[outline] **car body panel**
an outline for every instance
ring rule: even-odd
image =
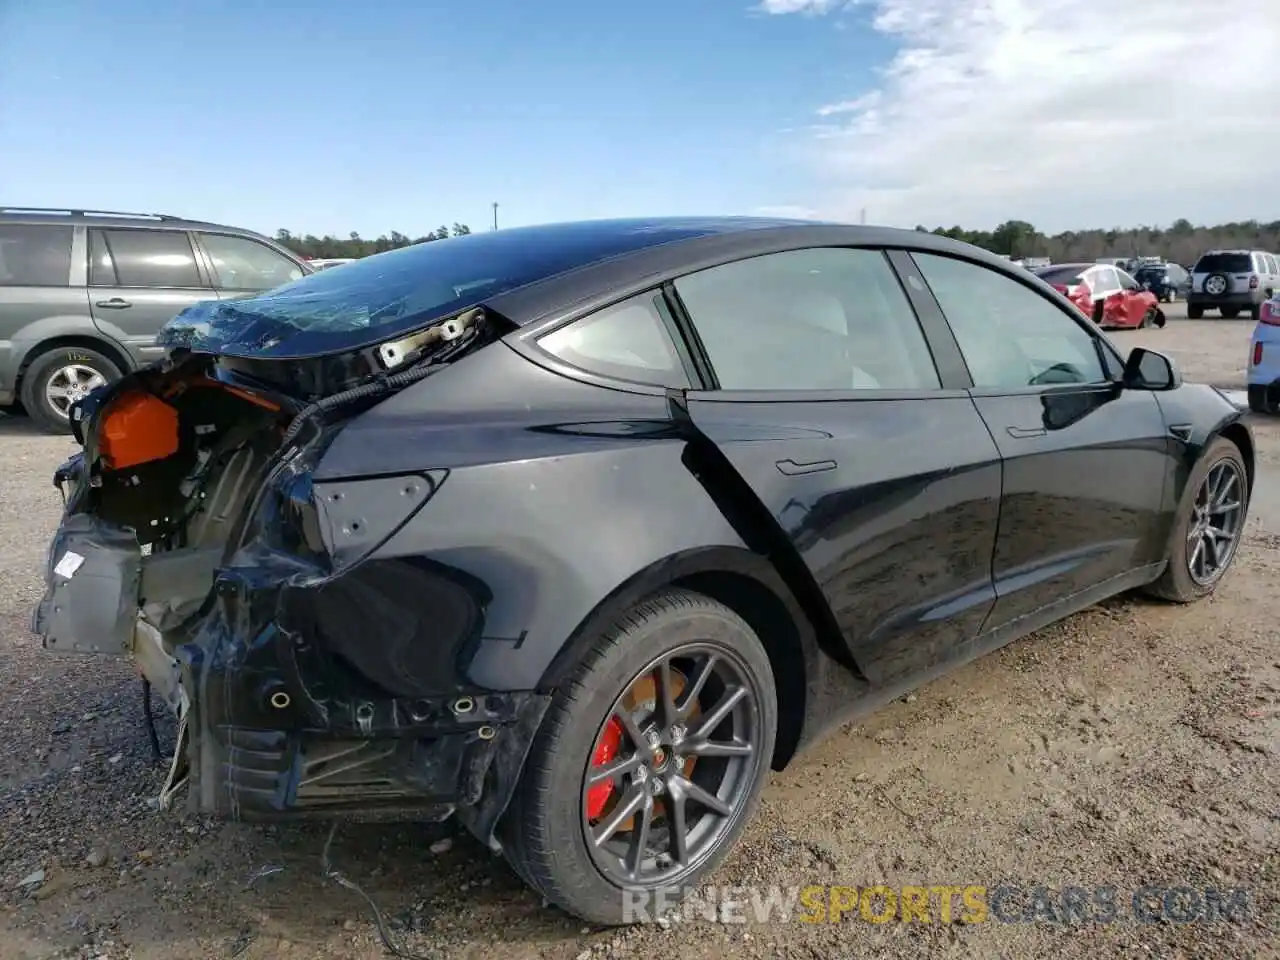
[[[751,400],[715,391],[690,393],[688,407],[691,420],[728,460],[799,554],[822,593],[860,671],[875,685],[927,668],[976,636],[992,605],[991,556],[999,513],[1001,475],[998,451],[967,396],[902,399]],[[896,446],[893,458],[877,454],[890,441]]]

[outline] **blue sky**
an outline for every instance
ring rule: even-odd
[[[1046,230],[1280,218],[1280,192],[1271,187],[1280,138],[1275,112],[1274,53],[1280,46],[1280,2],[1234,0],[1230,18],[1220,16],[1221,0],[1163,0],[1156,17],[1148,0],[652,0],[645,4],[430,0],[0,0],[0,202],[172,212],[265,230],[418,234],[454,220],[485,228],[496,200],[502,225],[621,215],[770,212],[901,225],[990,227],[1015,217]]]
[[[838,99],[867,82],[869,67],[886,56],[886,40],[869,30],[838,30],[814,17],[775,17],[753,12],[743,0],[659,0],[642,5],[571,2],[537,5],[501,0],[468,4],[395,0],[289,3],[48,0],[0,0],[0,182],[5,203],[73,205],[178,213],[271,231],[425,232],[440,223],[488,224],[496,200],[501,224],[645,213],[743,212],[806,201],[808,175],[784,131],[809,122],[815,99]]]

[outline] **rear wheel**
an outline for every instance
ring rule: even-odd
[[[1248,506],[1247,470],[1239,448],[1220,436],[1212,441],[1188,480],[1189,500],[1181,509],[1170,538],[1167,568],[1159,579],[1147,589],[1153,594],[1171,601],[1185,603],[1200,599],[1213,591],[1232,564],[1242,534]]]
[[[51,433],[70,433],[69,413],[71,406],[97,388],[119,379],[121,371],[111,360],[97,351],[77,346],[56,348],[38,356],[30,363],[23,376],[21,388],[21,402],[29,416],[44,430]]]
[[[739,616],[722,604],[685,590],[668,590],[635,606],[596,642],[572,678],[559,691],[536,738],[504,825],[506,853],[516,872],[550,901],[584,920],[613,926],[656,918],[655,911],[674,905],[718,864],[735,842],[753,811],[771,760],[777,721],[776,695],[769,659],[759,639]]]
[[[1188,319],[1193,319],[1195,320],[1202,319],[1204,314],[1204,307],[1201,305],[1193,305],[1189,304],[1187,308],[1187,313]]]
[[[1248,404],[1251,411],[1264,414],[1275,414],[1280,412],[1280,405],[1277,401],[1276,390],[1265,385],[1256,385],[1252,384],[1247,387]]]
[[[1249,308],[1250,319],[1255,323],[1259,321],[1261,312],[1261,304],[1254,304]]]

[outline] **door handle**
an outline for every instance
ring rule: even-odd
[[[1047,431],[1042,427],[1030,428],[1011,426],[1007,426],[1006,431],[1011,437],[1019,439],[1033,438],[1046,435]]]
[[[776,468],[785,476],[797,476],[833,470],[837,468],[837,463],[833,460],[824,460],[800,463],[790,459],[776,461]]]
[[[106,300],[97,301],[95,305],[100,308],[111,309],[123,309],[131,307],[131,302],[119,297],[116,297]]]

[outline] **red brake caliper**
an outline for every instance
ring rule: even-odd
[[[606,726],[591,760],[591,767],[596,768],[604,766],[612,761],[617,755],[623,741],[623,726],[616,717],[612,717]],[[590,787],[587,792],[587,816],[591,821],[600,817],[615,789],[613,781],[607,780]]]

